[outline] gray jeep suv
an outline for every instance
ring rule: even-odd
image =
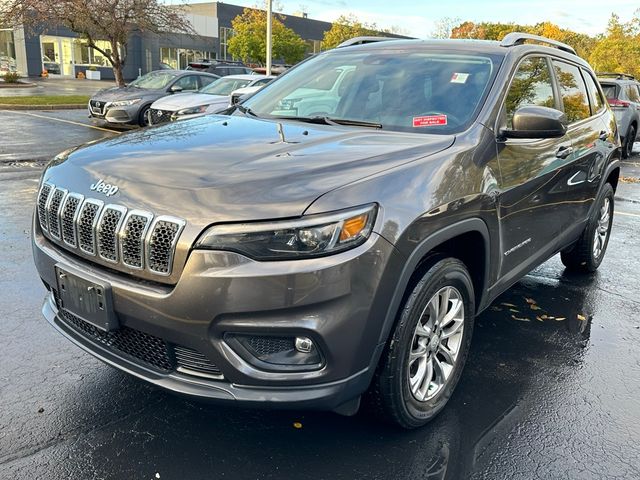
[[[42,175],[33,222],[33,248],[36,267],[49,292],[42,310],[48,321],[71,341],[107,363],[158,386],[187,395],[243,405],[325,409],[354,414],[363,398],[387,419],[409,429],[430,421],[447,403],[459,379],[469,351],[475,316],[530,270],[559,252],[568,269],[592,273],[603,260],[612,223],[614,191],[618,182],[620,147],[613,115],[589,65],[565,45],[524,34],[510,34],[502,42],[393,40],[339,48],[316,55],[295,67],[223,116],[208,116],[131,133],[57,155]]]
[[[625,158],[632,156],[633,144],[637,139],[639,131],[638,127],[640,124],[640,84],[633,76],[624,74],[614,73],[598,73],[599,81],[608,102],[616,118],[622,144],[622,157]]]

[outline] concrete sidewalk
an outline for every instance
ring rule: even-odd
[[[30,88],[23,87],[16,88],[4,87],[0,88],[0,97],[21,96],[62,95],[92,95],[99,90],[115,86],[115,82],[111,80],[94,81],[92,80],[69,78],[49,78],[32,77],[23,80],[36,84]]]

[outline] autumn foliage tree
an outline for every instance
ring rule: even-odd
[[[166,5],[158,0],[2,0],[0,4],[0,16],[6,24],[24,25],[27,29],[45,31],[50,27],[63,26],[78,34],[82,39],[86,40],[88,46],[102,54],[111,64],[117,84],[124,85],[123,70],[126,61],[128,44],[131,34],[135,32],[172,33],[193,33],[192,27],[184,15],[181,7]],[[96,44],[97,40],[108,41],[110,49],[101,48]]]
[[[334,48],[341,43],[352,38],[362,36],[380,36],[385,33],[379,32],[375,24],[369,24],[360,22],[354,15],[343,15],[333,22],[331,29],[325,32],[322,42],[322,49],[325,50]]]
[[[640,11],[630,22],[622,23],[617,15],[612,15],[609,21],[607,30],[597,43],[589,59],[593,67],[599,71],[626,73],[633,74],[636,78],[640,78]]]
[[[228,51],[235,57],[240,58],[246,62],[258,62],[262,64],[266,64],[266,27],[267,22],[266,11],[257,9],[245,8],[242,14],[232,20],[233,35],[228,42]],[[275,14],[272,19],[272,56],[276,59],[281,59],[290,64],[294,64],[303,59],[307,48],[306,42],[291,29],[285,26],[281,19],[281,15]]]

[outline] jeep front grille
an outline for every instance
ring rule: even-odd
[[[152,213],[138,210],[128,210],[123,205],[107,204],[97,199],[87,198],[45,182],[40,190],[37,202],[37,216],[42,230],[49,239],[60,245],[85,257],[101,260],[116,267],[120,265],[129,269],[141,270],[146,269],[153,274],[167,276],[171,274],[176,245],[185,223],[182,219],[166,216],[154,217]]]

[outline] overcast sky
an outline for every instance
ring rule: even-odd
[[[512,0],[455,0],[451,1],[431,0],[273,0],[282,6],[282,13],[291,14],[303,10],[307,12],[310,18],[331,21],[344,14],[353,13],[361,20],[369,23],[374,22],[380,27],[385,28],[398,26],[409,35],[421,38],[429,37],[434,30],[435,22],[444,17],[459,18],[463,20],[511,22],[523,24],[532,24],[548,20],[561,26],[576,31],[593,35],[604,32],[611,13],[617,13],[624,22],[631,19],[635,10],[640,8],[640,2],[636,0],[532,0],[528,1]],[[247,6],[263,5],[263,0],[232,0],[225,3]],[[189,0],[195,3],[201,0]]]

